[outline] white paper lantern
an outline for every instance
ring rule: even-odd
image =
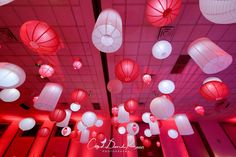
[[[90,131],[86,129],[87,130],[83,130],[81,133],[80,139],[80,143],[88,143],[89,139]]]
[[[127,124],[126,128],[127,132],[131,135],[135,135],[138,134],[139,130],[139,125],[138,124],[134,122],[131,122]]]
[[[204,84],[211,81],[215,81],[222,82],[222,80],[216,77],[210,77],[206,78],[203,82],[203,84]]]
[[[122,126],[118,128],[118,130],[119,134],[123,135],[124,133],[125,135],[126,131],[125,127]]]
[[[164,94],[168,94],[172,93],[175,89],[175,85],[173,81],[169,80],[161,80],[163,81],[159,82],[158,87],[159,91]]]
[[[71,131],[71,128],[69,127],[65,127],[61,130],[61,134],[64,136],[66,136],[70,135]]]
[[[97,121],[97,117],[95,113],[90,111],[86,112],[82,115],[82,121],[84,125],[88,127],[92,127],[96,122]]]
[[[119,13],[112,9],[107,9],[103,11],[102,11],[99,16],[94,27],[94,29],[92,33],[92,41],[95,47],[99,50],[103,52],[110,53],[117,51],[121,46],[122,44],[122,21],[120,16]]]
[[[152,135],[156,135],[160,134],[160,131],[159,126],[157,121],[154,122],[150,121],[149,126],[150,130]]]
[[[81,120],[77,125],[77,129],[80,131],[83,131],[87,129],[87,128],[82,122]]]
[[[151,101],[150,108],[151,113],[155,116],[161,119],[167,119],[171,117],[174,113],[174,104],[168,99],[164,97],[157,97],[155,98]]]
[[[15,0],[0,0],[0,6],[1,6],[5,5],[14,1]]]
[[[76,112],[80,110],[81,106],[80,104],[76,103],[71,103],[70,108],[73,112]]]
[[[110,80],[107,85],[107,88],[111,93],[116,94],[120,93],[122,91],[123,87],[123,85],[121,81],[116,79],[112,80]]]
[[[236,23],[236,1],[234,0],[199,0],[200,9],[204,17],[210,21],[219,24],[227,24]]]
[[[5,102],[13,102],[17,100],[20,96],[20,93],[17,89],[13,88],[11,89],[3,89],[0,93],[0,99],[1,99]]]
[[[95,124],[96,127],[101,127],[103,124],[103,120],[99,119],[98,119]]]
[[[54,110],[56,106],[61,95],[63,89],[62,86],[56,83],[47,83],[44,87],[39,96],[37,100],[34,104],[34,107],[39,110],[52,111]]]
[[[152,48],[152,54],[155,58],[160,59],[164,59],[168,57],[171,53],[172,52],[172,48],[171,44],[167,41],[166,40],[163,40],[156,42]]]
[[[36,122],[34,119],[29,117],[30,118],[25,118],[21,120],[19,124],[19,128],[23,131],[31,130],[34,126],[35,126]]]
[[[176,130],[172,129],[171,129],[169,130],[168,131],[168,136],[173,139],[176,139],[178,136],[178,132]]]
[[[175,116],[175,122],[177,127],[180,134],[181,135],[190,135],[194,134],[193,128],[192,127],[186,115],[187,114],[179,114]]]
[[[149,129],[145,129],[144,131],[144,135],[147,137],[151,137],[152,135],[151,130]]]
[[[71,116],[72,113],[71,110],[66,109],[65,112],[66,112],[66,116],[63,121],[62,121],[58,123],[56,123],[56,126],[60,127],[64,127],[68,126]]]
[[[148,123],[150,123],[150,114],[152,113],[146,112],[142,114],[142,118],[143,122]]]
[[[18,87],[23,84],[26,78],[26,75],[23,69],[20,67],[14,64],[6,62],[1,62],[0,65],[0,88],[4,89],[5,88],[14,88]]]
[[[125,111],[124,105],[120,105],[118,108],[118,122],[120,123],[124,123],[129,122],[130,119],[129,114],[126,110]]]
[[[224,70],[225,69],[232,63],[232,56],[227,53],[222,49],[210,40],[211,39],[205,38],[200,38],[191,43],[188,49],[188,53],[195,62],[202,70],[204,73],[209,74],[214,74]]]

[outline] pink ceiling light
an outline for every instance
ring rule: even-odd
[[[14,1],[15,0],[0,0],[0,6],[1,6],[5,5]]]
[[[53,111],[55,108],[61,95],[63,89],[62,86],[56,83],[47,83],[44,87],[39,96],[37,100],[34,104],[34,106],[36,109],[48,111]]]
[[[73,64],[73,68],[76,70],[81,68],[82,67],[82,63],[80,59],[78,59],[74,61]]]
[[[71,97],[72,101],[77,102],[75,103],[80,103],[85,101],[88,97],[88,94],[85,90],[81,89],[75,89],[72,93]]]
[[[20,37],[23,43],[29,48],[35,52],[36,52],[40,54],[44,54],[48,55],[53,54],[59,49],[61,44],[60,41],[60,40],[56,32],[46,23],[41,21],[33,20],[32,21],[28,21],[23,24],[20,29]]]
[[[150,84],[152,80],[152,76],[149,74],[144,74],[142,78],[143,82],[148,85]]]
[[[234,0],[199,0],[199,3],[200,9],[204,17],[210,21],[219,24],[227,24],[236,23],[236,1]]]
[[[209,74],[214,74],[224,70],[225,69],[232,63],[232,56],[227,53],[222,49],[210,40],[211,39],[205,38],[200,38],[191,43],[188,49],[188,53],[195,62],[202,70],[204,73]]]
[[[117,51],[121,46],[122,44],[122,21],[120,16],[119,13],[112,9],[107,9],[103,11],[102,11],[99,16],[94,27],[94,29],[92,35],[92,39],[93,43],[97,49],[103,52],[110,53]]]
[[[39,69],[39,73],[41,78],[46,78],[51,77],[54,73],[54,68],[51,66],[47,64],[42,64],[44,65],[41,65]]]
[[[147,2],[146,13],[147,19],[149,23],[155,26],[159,27],[164,26],[169,24],[176,18],[179,13],[181,5],[182,0],[150,0]]]
[[[181,135],[190,135],[194,134],[193,128],[192,127],[189,121],[187,116],[185,115],[187,114],[179,114],[175,116],[175,122],[178,129],[178,131],[180,134]]]

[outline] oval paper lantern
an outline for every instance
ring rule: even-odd
[[[147,137],[151,137],[152,135],[151,130],[149,129],[145,129],[144,131],[144,135]]]
[[[42,64],[44,65],[41,65],[39,69],[39,73],[41,77],[41,78],[50,77],[54,74],[54,68],[51,66],[46,64]]]
[[[80,131],[83,131],[87,129],[87,128],[82,122],[81,120],[77,125],[77,129]]]
[[[44,87],[39,96],[37,100],[34,104],[34,107],[39,110],[52,111],[54,110],[58,102],[63,90],[62,86],[56,83],[47,83]]]
[[[232,63],[232,56],[230,55],[214,43],[209,39],[207,38],[200,38],[191,43],[188,49],[188,53],[195,62],[202,70],[204,73],[209,74],[214,74],[224,70],[225,69]]]
[[[173,81],[169,80],[163,80],[158,84],[158,88],[161,93],[165,94],[169,94],[173,92],[175,88],[175,85]]]
[[[178,136],[178,132],[176,130],[172,129],[171,129],[169,130],[168,131],[168,136],[173,139],[176,139]]]
[[[163,97],[157,97],[153,99],[150,104],[150,110],[152,114],[161,119],[167,119],[171,117],[174,113],[174,104],[169,100]]]
[[[40,129],[38,133],[39,136],[42,137],[47,137],[49,135],[50,131],[50,129],[46,127],[44,127]]]
[[[1,62],[0,65],[0,88],[14,88],[18,87],[23,84],[26,78],[26,75],[23,69],[20,67],[14,64],[6,62]]]
[[[155,58],[160,59],[164,59],[168,57],[171,53],[172,52],[172,48],[171,44],[167,41],[166,40],[163,40],[156,42],[152,48],[152,54]]]
[[[216,77],[210,77],[206,78],[203,82],[203,84],[204,84],[211,81],[215,81],[222,82],[222,80]]]
[[[72,93],[71,97],[72,101],[77,102],[75,103],[80,103],[85,101],[87,99],[88,95],[88,94],[85,90],[81,89],[75,89]]]
[[[95,124],[96,127],[101,127],[103,124],[103,120],[99,119],[98,119]]]
[[[126,133],[126,131],[125,127],[122,126],[118,128],[118,133],[122,135]]]
[[[20,96],[20,93],[17,89],[13,88],[11,89],[3,89],[0,93],[0,99],[1,99],[5,102],[13,102],[17,100]]]
[[[126,128],[127,132],[131,135],[135,135],[138,134],[139,130],[139,125],[138,124],[134,122],[131,122],[127,124]]]
[[[227,86],[227,85],[222,82],[216,81],[212,81],[208,82],[202,85],[200,89],[200,93],[206,100],[213,101],[221,100],[227,98],[227,97],[229,94],[229,90]]]
[[[71,128],[69,127],[65,127],[61,130],[61,134],[64,136],[66,136],[70,135],[71,131]]]
[[[64,120],[66,116],[66,114],[65,110],[59,109],[55,109],[54,111],[49,114],[49,117],[51,121],[53,121],[60,122]]]
[[[194,134],[193,128],[192,127],[189,121],[187,116],[185,115],[187,114],[179,114],[175,116],[175,121],[178,131],[180,134],[181,135],[190,135]]]
[[[60,41],[60,40],[56,32],[46,23],[41,21],[33,20],[32,21],[28,21],[23,24],[20,29],[20,37],[23,43],[29,48],[35,52],[42,54],[46,54],[48,55],[53,54],[59,49],[61,44]]]
[[[23,131],[31,130],[34,126],[35,126],[36,122],[33,118],[25,118],[21,120],[19,124],[19,128]]]
[[[127,100],[124,105],[125,110],[130,113],[132,114],[133,113],[137,110],[138,106],[138,102],[134,99],[129,99],[131,100]]]
[[[204,17],[210,21],[217,24],[227,24],[236,23],[236,1],[234,0],[199,0],[200,9]]]
[[[76,70],[81,68],[82,66],[82,62],[79,60],[75,60],[73,63],[73,68]]]
[[[99,16],[94,27],[94,29],[92,33],[92,41],[95,47],[99,50],[103,52],[110,53],[117,51],[121,46],[122,44],[122,21],[120,16],[119,13],[112,9],[107,9],[103,11],[102,11]]]
[[[147,3],[146,13],[147,19],[149,23],[155,26],[160,27],[170,24],[177,16],[179,13],[181,5],[181,1],[183,0],[149,0]]]
[[[95,113],[90,111],[85,112],[82,116],[82,121],[84,125],[88,127],[92,127],[96,122],[97,121],[97,117]]]
[[[143,122],[148,123],[150,123],[150,117],[151,113],[147,112],[146,112],[142,114],[142,118]]]
[[[130,59],[125,59],[121,61],[116,65],[115,70],[115,74],[118,79],[123,82],[131,82],[133,81],[138,77],[139,73],[139,65],[134,61]]]
[[[5,5],[14,1],[15,0],[0,0],[0,6],[1,6]]]
[[[80,104],[76,103],[71,103],[70,108],[73,112],[76,112],[80,110],[81,106]]]
[[[144,74],[142,78],[143,82],[148,85],[151,83],[152,79],[151,75],[149,74]]]
[[[123,85],[121,81],[116,79],[112,80],[110,80],[107,85],[107,88],[111,93],[116,94],[120,93],[122,91],[123,87]]]

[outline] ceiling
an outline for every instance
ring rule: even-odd
[[[214,24],[208,21],[201,15],[198,4],[198,0],[183,0],[181,11],[176,20],[170,25],[174,28],[159,38],[158,37],[160,28],[154,27],[148,24],[145,17],[145,8],[146,0],[100,0],[87,1],[81,0],[17,0],[12,3],[0,8],[0,28],[9,28],[17,40],[15,41],[1,38],[0,59],[1,62],[10,62],[19,65],[25,70],[27,77],[25,82],[19,89],[21,93],[21,98],[14,103],[5,103],[1,102],[0,109],[0,113],[23,116],[28,115],[42,115],[47,113],[34,109],[32,100],[34,96],[37,96],[48,81],[57,82],[63,85],[63,91],[59,105],[68,108],[71,102],[70,97],[72,91],[76,88],[80,88],[84,89],[90,93],[89,99],[83,104],[80,112],[73,115],[78,117],[82,113],[89,110],[96,112],[100,117],[109,118],[111,106],[120,104],[130,98],[134,98],[143,104],[139,106],[138,110],[133,117],[137,118],[141,116],[143,112],[149,111],[149,103],[155,96],[160,95],[156,85],[163,79],[169,79],[175,82],[176,90],[171,94],[175,107],[176,113],[186,113],[192,120],[199,119],[213,119],[224,120],[235,116],[236,92],[236,82],[233,77],[236,76],[235,60],[236,54],[236,24],[220,25]],[[191,59],[181,74],[170,74],[171,71],[179,55],[187,54],[187,47],[191,42],[200,37],[207,37],[211,39],[223,49],[233,56],[234,60],[231,66],[225,70],[214,75],[210,75],[204,74],[198,66]],[[103,54],[94,47],[91,40],[91,35],[97,14],[99,3],[101,3],[101,8],[112,8],[118,11],[122,17],[123,27],[123,43],[121,48],[117,52],[110,54]],[[40,56],[36,53],[30,50],[21,43],[19,36],[19,28],[24,22],[35,19],[45,21],[54,28],[59,35],[63,43],[64,47],[58,51],[56,55],[48,56]],[[228,100],[231,104],[228,109],[216,112],[214,108],[214,103],[210,103],[206,101],[200,96],[199,91],[200,86],[203,80],[210,76],[216,76],[220,78],[229,86],[230,92]],[[118,94],[110,94],[106,89],[106,83],[110,80],[115,78],[114,69],[115,65],[123,58],[130,58],[136,61],[140,66],[140,74],[137,80],[131,83],[125,83],[122,92]],[[173,49],[172,54],[166,59],[162,60],[158,60],[153,57],[151,53],[152,46],[160,39],[165,39],[171,42]],[[38,67],[34,65],[39,61],[46,63],[50,63],[54,65],[56,72],[49,80],[40,78],[38,74]],[[152,85],[147,86],[142,83],[141,76],[146,73],[154,74]],[[204,106],[207,114],[203,117],[198,116],[193,109],[197,103]],[[79,70],[74,70],[72,66],[73,60],[79,57],[83,63],[83,67]],[[28,111],[24,110],[18,105],[24,103],[32,108]],[[94,110],[92,103],[100,103],[102,110]]]

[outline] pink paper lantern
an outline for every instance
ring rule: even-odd
[[[144,74],[142,78],[143,82],[148,85],[151,83],[152,79],[151,75],[149,74]]]
[[[175,116],[175,121],[178,131],[180,134],[181,135],[190,135],[194,134],[193,128],[192,127],[189,121],[187,116],[185,115],[187,114],[179,114]]]
[[[39,73],[41,77],[41,78],[45,78],[46,76],[46,78],[51,77],[54,73],[54,68],[51,66],[47,64],[42,64],[44,65],[41,65],[39,69]]]
[[[78,59],[79,60],[75,60],[73,63],[73,68],[76,70],[81,68],[82,66],[82,62]]]
[[[194,109],[196,113],[202,116],[204,116],[205,112],[205,110],[203,106],[199,105],[197,105]]]
[[[207,38],[200,38],[191,43],[188,49],[188,53],[195,62],[202,70],[204,73],[209,74],[214,74],[224,70],[225,69],[229,66],[231,65],[232,61],[233,60],[231,55],[230,55],[214,43],[209,39]]]
[[[111,93],[116,94],[120,93],[122,91],[123,87],[123,85],[121,81],[116,79],[112,80],[110,80],[107,85],[107,88]]]

